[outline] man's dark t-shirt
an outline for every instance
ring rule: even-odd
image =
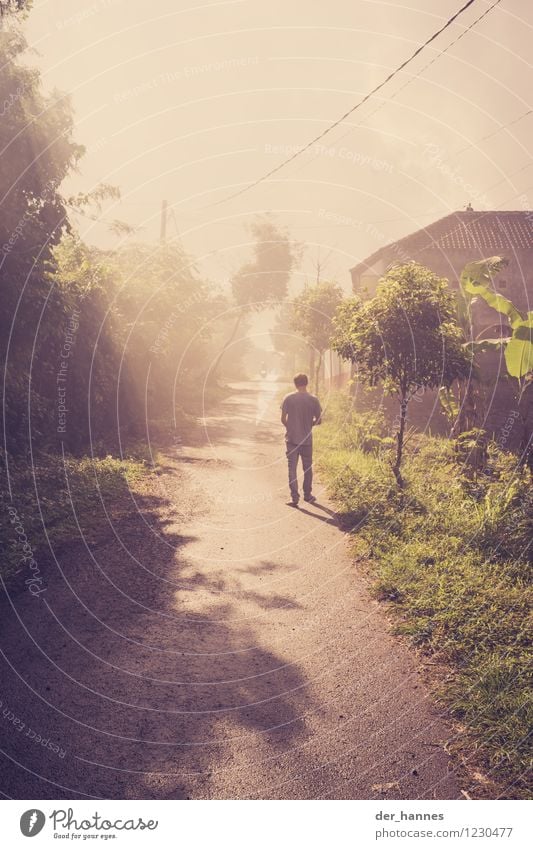
[[[296,391],[286,396],[283,401],[281,409],[283,413],[287,414],[286,431],[286,441],[292,445],[312,444],[312,431],[313,423],[319,420],[321,415],[321,407],[317,397],[307,392],[300,392]]]

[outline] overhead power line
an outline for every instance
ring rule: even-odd
[[[486,10],[467,27],[449,44],[420,69],[417,73],[413,75],[385,100],[377,106],[374,110],[364,117],[360,124],[355,127],[350,128],[347,133],[340,137],[339,141],[343,139],[356,129],[367,123],[369,119],[382,109],[398,96],[401,92],[418,78],[430,67],[435,63],[455,45],[496,7],[503,0],[495,0]]]
[[[289,157],[261,177],[237,191],[210,205],[214,206],[232,199],[255,187],[282,169],[289,163],[297,158],[314,145],[347,119],[353,113],[362,106],[408,65],[430,44],[443,32],[453,24],[457,18],[473,4],[476,0],[467,0],[467,2],[421,45],[405,60],[391,72],[387,76],[383,81],[376,86],[357,103],[313,139]]]
[[[391,100],[395,99],[398,95],[402,91],[444,55],[495,8],[502,0],[496,0],[484,12],[467,27],[449,44],[435,56],[414,75],[411,77],[384,102],[379,105],[376,109],[367,116],[366,121],[387,104]]]
[[[441,162],[445,162],[457,157],[467,150],[473,147],[478,147],[483,142],[491,138],[500,132],[505,130],[521,121],[525,118],[533,113],[533,108],[531,108],[516,118],[505,124],[498,127],[494,130],[474,142],[471,142],[456,152],[451,154]]]

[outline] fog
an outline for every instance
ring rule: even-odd
[[[510,0],[492,11],[447,52],[439,56],[487,7],[474,6],[374,98],[309,152],[256,188],[225,204],[223,198],[261,176],[332,123],[404,59],[454,12],[457,3],[417,0],[408,3],[335,0],[327,4],[249,0],[203,4],[163,0],[154,6],[138,0],[87,0],[37,2],[25,26],[47,87],[70,91],[76,115],[76,138],[88,147],[77,174],[69,179],[68,188],[86,190],[103,180],[118,185],[123,197],[106,215],[126,220],[148,241],[159,237],[161,199],[167,199],[173,213],[168,227],[169,239],[178,236],[212,279],[225,283],[247,253],[245,224],[253,213],[269,209],[308,247],[293,282],[294,287],[315,276],[317,257],[323,257],[323,273],[349,288],[348,268],[380,246],[470,202],[476,209],[523,208],[533,184],[527,147],[533,116],[495,132],[527,111],[531,5],[525,0]],[[114,244],[104,222],[81,222],[83,238],[100,245]]]

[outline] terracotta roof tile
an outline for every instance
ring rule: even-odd
[[[533,211],[463,211],[453,213],[397,241],[384,246],[350,270],[361,271],[371,266],[383,256],[416,258],[417,254],[427,249],[436,248],[444,252],[452,250],[469,250],[489,256],[500,253],[508,253],[516,250],[533,249]]]

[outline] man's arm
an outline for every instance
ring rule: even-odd
[[[281,422],[286,428],[288,417],[288,415],[286,401],[284,400],[281,407]]]
[[[323,422],[321,420],[322,412],[321,406],[318,400],[317,399],[316,406],[315,417],[314,419],[313,426],[319,425]]]

